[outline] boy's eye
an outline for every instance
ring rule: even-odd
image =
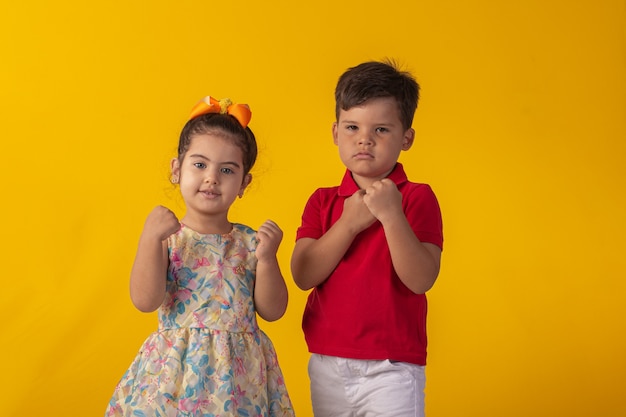
[[[388,131],[388,129],[384,127],[379,127],[375,130],[379,133],[383,133]]]
[[[354,125],[347,125],[346,128],[348,130],[358,130],[358,127]]]

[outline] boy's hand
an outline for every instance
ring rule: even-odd
[[[402,204],[402,196],[394,182],[387,178],[375,182],[365,190],[366,193],[363,198],[364,203],[372,214],[382,223],[394,216],[403,215]]]
[[[276,223],[270,220],[266,220],[259,228],[257,232],[257,237],[259,241],[256,251],[256,256],[259,261],[270,260],[274,260],[279,246],[282,240],[283,232]]]
[[[341,217],[349,226],[354,233],[357,234],[366,229],[376,221],[376,219],[368,208],[364,202],[365,190],[359,190],[345,200]]]
[[[175,214],[167,208],[163,206],[157,206],[151,211],[146,220],[144,227],[144,233],[149,235],[161,241],[165,240],[171,235],[179,230],[181,227],[180,223]]]

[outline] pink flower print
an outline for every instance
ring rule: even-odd
[[[240,404],[242,399],[245,398],[246,393],[247,392],[243,390],[242,391],[240,386],[238,384],[235,388],[232,399],[232,401],[236,409]]]
[[[200,315],[198,312],[194,312],[193,314],[195,325],[196,327],[201,328],[206,328],[206,327],[204,323],[204,315]]]
[[[174,343],[171,339],[167,338],[166,337],[165,341],[168,348],[171,349],[173,347]]]
[[[244,244],[242,241],[238,241],[236,246],[235,244],[231,251],[233,257],[245,258],[246,254],[248,253],[248,249]]]
[[[198,281],[194,280],[189,280],[186,284],[186,288],[190,290],[194,290],[198,289]]]
[[[209,404],[208,400],[195,400],[192,398],[184,398],[179,401],[179,409],[182,410],[195,413],[192,415],[196,415],[196,413],[201,407]]]
[[[220,281],[223,277],[223,271],[224,265],[222,259],[218,259],[216,263],[216,270],[214,271],[216,278],[220,279]]]
[[[191,292],[190,290],[185,288],[186,289],[181,289],[176,292],[173,298],[178,301],[183,303],[187,301],[191,298]]]
[[[210,263],[206,257],[202,257],[201,259],[195,261],[193,268],[194,269],[205,266],[210,266]]]
[[[167,310],[171,310],[173,307],[176,301],[177,300],[168,293],[166,295],[166,301],[164,302],[164,306]]]
[[[267,381],[267,377],[265,365],[264,365],[263,362],[259,363],[259,374],[261,378],[260,384],[265,385]]]
[[[123,415],[124,411],[119,404],[115,404],[114,406],[108,408],[107,416],[110,416]]]
[[[183,263],[182,259],[179,254],[176,250],[171,253],[171,261],[177,268],[181,267],[181,266]]]
[[[154,343],[149,343],[151,344],[147,344],[144,350],[144,354],[147,356],[150,356],[153,351],[154,351],[156,347]]]
[[[234,360],[234,374],[237,376],[243,375],[247,372],[245,372],[245,367],[243,361],[241,357],[235,357]]]
[[[167,358],[166,357],[162,357],[153,361],[154,364],[159,366],[159,372],[161,371],[164,366],[167,362]]]
[[[183,398],[185,399],[181,399],[178,404],[179,405],[179,409],[186,411],[192,411],[195,406],[195,405],[192,400],[188,398]]]

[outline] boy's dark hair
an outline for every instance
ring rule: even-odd
[[[409,72],[399,70],[398,65],[391,60],[365,62],[350,68],[340,76],[335,90],[336,110],[336,116],[338,120],[340,110],[348,110],[353,107],[358,106],[373,98],[390,97],[395,98],[399,108],[401,121],[405,130],[411,127],[419,98],[419,85]]]
[[[188,121],[183,128],[180,135],[178,147],[178,159],[182,161],[188,149],[193,136],[210,133],[219,135],[227,139],[232,140],[233,144],[241,149],[244,168],[244,177],[251,170],[256,160],[258,150],[255,136],[249,127],[243,128],[238,120],[233,116],[227,114],[209,113],[194,118]]]

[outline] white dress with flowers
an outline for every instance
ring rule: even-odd
[[[191,416],[293,416],[294,414],[272,343],[257,323],[253,300],[256,265],[255,251],[257,244],[255,230],[237,223],[227,235],[201,234],[183,225],[181,230],[168,239],[170,265],[168,272],[166,297],[158,313],[159,329],[147,338],[135,359],[118,384],[106,411],[106,416],[166,416],[170,417]]]

